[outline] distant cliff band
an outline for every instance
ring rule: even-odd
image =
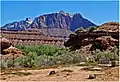
[[[37,33],[29,32],[21,32],[23,31],[19,32],[14,32],[6,31],[2,31],[1,34],[1,36],[7,38],[12,44],[12,45],[16,46],[14,45],[21,45],[19,44],[23,45],[21,44],[26,45],[36,45],[47,44],[60,46],[63,45],[65,39],[62,37],[54,37],[46,36],[40,33],[35,32]]]
[[[67,39],[68,41],[68,38],[62,37],[56,37],[50,36],[46,36],[40,33],[36,32],[32,33],[34,32],[26,32],[22,31],[18,32],[4,31],[2,31],[1,34],[1,36],[6,38],[10,41],[11,41],[13,45],[17,45],[21,44],[28,45],[37,45],[46,44],[55,45],[62,46]],[[102,36],[112,36],[114,38],[118,39],[119,35],[119,32],[90,32],[92,33],[86,32],[79,32],[79,34],[77,35],[79,38],[81,40],[88,37],[96,38]],[[73,37],[76,35],[72,34],[68,37]]]

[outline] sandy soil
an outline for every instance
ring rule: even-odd
[[[82,69],[86,67],[82,66],[84,67],[79,66],[75,66],[73,67],[65,67],[51,68],[47,69],[33,70],[26,70],[12,71],[11,73],[15,72],[30,73],[30,76],[29,74],[27,75],[21,75],[9,74],[5,74],[5,72],[3,72],[2,71],[1,76],[0,78],[2,82],[5,81],[18,81],[16,82],[21,81],[19,82],[24,81],[55,81],[59,82],[57,81],[63,81],[61,82],[66,81],[64,82],[68,81],[96,81],[100,80],[99,81],[103,80],[105,81],[110,77],[108,73],[108,77],[107,78],[106,71],[107,73],[112,72],[115,68],[115,70],[119,70],[118,67],[112,68],[112,69],[110,68],[109,72],[107,70],[103,71],[96,71],[84,70]],[[116,74],[113,74],[113,78],[112,76],[109,80],[110,81],[118,81],[119,76],[118,75],[120,74],[115,72],[119,72],[117,71],[113,71]],[[88,79],[88,76],[91,74],[95,74],[96,76],[96,78],[94,79]],[[50,71],[55,71],[56,73],[57,74],[49,75]],[[106,76],[105,78],[103,77]]]

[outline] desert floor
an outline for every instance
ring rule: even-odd
[[[119,79],[119,67],[115,67],[106,69],[103,71],[99,70],[95,71],[87,70],[84,69],[88,67],[85,66],[71,66],[67,67],[62,67],[52,68],[44,69],[32,70],[34,69],[28,70],[12,70],[10,71],[8,70],[1,72],[0,79],[2,82],[5,81],[18,81],[16,82],[21,81],[19,82],[24,81],[41,81],[39,82],[44,81],[63,81],[61,82],[66,81],[64,82],[69,81],[102,81],[100,80],[105,81],[118,81]],[[93,73],[96,77],[93,79],[88,79],[88,78],[91,73],[93,76]],[[49,75],[50,71],[55,71],[56,73],[52,75]]]

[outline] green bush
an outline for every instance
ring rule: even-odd
[[[30,67],[28,68],[35,67],[39,67],[59,65],[76,64],[80,63],[81,62],[86,62],[86,65],[93,65],[102,63],[106,63],[104,62],[107,61],[115,60],[119,61],[119,52],[118,48],[114,48],[110,51],[105,51],[103,52],[97,49],[93,51],[91,56],[90,56],[88,60],[86,55],[82,53],[78,54],[77,53],[73,51],[71,52],[68,50],[64,48],[60,48],[55,46],[56,47],[52,46],[27,46],[21,45],[23,46],[18,46],[16,47],[24,51],[25,51],[26,54],[22,56],[18,57],[14,59],[6,59],[8,60],[2,59],[0,61],[0,68],[4,68],[17,67]]]
[[[24,67],[31,67],[29,68],[37,66],[37,56],[36,52],[29,52],[27,55],[19,57],[15,59],[15,65],[21,66]]]
[[[53,55],[42,55],[38,56],[35,52],[30,52],[27,54],[23,56],[15,58],[14,62],[13,64],[13,60],[10,60],[12,59],[2,62],[3,66],[2,64],[1,68],[5,68],[14,67],[12,66],[17,67],[22,67],[20,68],[25,67],[30,67],[28,68],[36,67],[40,67],[45,66],[45,67],[49,66],[60,65],[75,64],[80,62],[83,61],[83,57],[79,55],[77,55],[72,52],[67,51],[64,53],[63,51],[61,54],[57,53]]]
[[[14,64],[13,59],[1,59],[0,62],[0,68],[4,69],[9,68],[14,66]]]
[[[67,49],[57,47],[57,46],[44,45],[36,46],[29,46],[21,45],[17,45],[16,47],[24,52],[26,53],[24,54],[28,54],[30,52],[36,52],[38,56],[41,55],[52,55],[57,53],[61,54],[61,52],[63,52]]]
[[[66,58],[68,57],[66,55],[69,55],[69,49],[68,51],[67,49],[55,46],[46,45],[36,46],[31,46],[21,45],[17,45],[16,47],[24,52],[25,52],[24,56],[21,56],[14,59],[14,62],[11,58],[11,60],[6,60],[8,61],[3,60],[2,59],[1,64],[2,62],[1,67],[3,67],[7,68],[15,66],[16,67],[31,67],[29,68],[33,67],[48,66],[54,65],[57,64],[57,60],[61,59],[58,57],[60,56],[61,58],[62,54],[65,54],[63,55],[67,57]],[[63,58],[64,59],[60,61],[67,60]],[[66,54],[67,52],[68,54]],[[6,63],[3,63],[4,62]]]
[[[96,28],[95,26],[90,26],[88,29],[89,32],[91,32],[97,29]]]
[[[103,52],[97,49],[98,50],[93,51],[91,58],[87,61],[91,61],[90,60],[93,62],[100,63],[105,63],[106,61],[106,63],[112,60],[120,61],[119,60],[119,52],[118,48],[114,47],[111,51],[105,51]]]

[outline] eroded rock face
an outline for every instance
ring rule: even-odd
[[[91,33],[93,32],[89,33],[91,32],[86,32],[84,33],[83,31],[83,35],[81,31],[81,33],[75,34],[71,34],[69,37],[68,41],[67,41],[63,44],[67,47],[70,47],[71,51],[72,50],[80,49],[82,47],[80,46],[85,46],[91,44],[92,44],[92,46],[90,50],[91,51],[95,49],[105,50],[108,49],[113,49],[111,48],[115,46],[118,45],[118,39],[116,39],[112,38],[112,33],[110,34],[111,36],[108,36],[106,32],[104,35],[99,35],[102,33],[96,33],[98,32],[94,33],[95,32]],[[106,37],[105,35],[106,33]],[[117,36],[117,33],[116,34]]]
[[[119,43],[117,39],[115,39],[110,36],[102,36],[100,37],[95,39],[95,42],[99,44],[98,45],[99,47],[100,45],[100,49],[103,50],[110,49],[116,45],[118,45],[118,43]],[[91,47],[97,46],[97,45],[92,44],[94,45]]]
[[[119,28],[119,23],[111,22],[107,22],[109,23],[106,23],[98,27],[97,30],[93,31],[94,32],[86,31],[82,31],[80,30],[79,32],[79,30],[74,33],[75,34],[70,34],[69,39],[63,44],[67,47],[71,47],[69,48],[73,50],[79,49],[82,47],[80,46],[85,46],[91,44],[92,44],[90,51],[94,50],[95,49],[105,50],[108,49],[110,50],[111,49],[115,46],[118,46],[119,44],[119,40],[118,42],[119,37],[118,26]]]
[[[1,47],[0,45],[1,53],[2,53],[4,49],[5,49],[9,48],[12,44],[8,39],[4,38],[0,38],[0,43]]]
[[[30,26],[30,29],[32,26],[32,28],[36,27],[39,28],[39,29],[44,27],[49,28],[57,28],[68,29],[74,31],[76,31],[74,30],[80,27],[87,28],[90,26],[97,26],[88,20],[83,18],[81,14],[79,13],[74,14],[72,17],[67,13],[66,13],[62,11],[58,12],[60,13],[55,13],[43,15],[40,16],[35,18],[33,22]]]

